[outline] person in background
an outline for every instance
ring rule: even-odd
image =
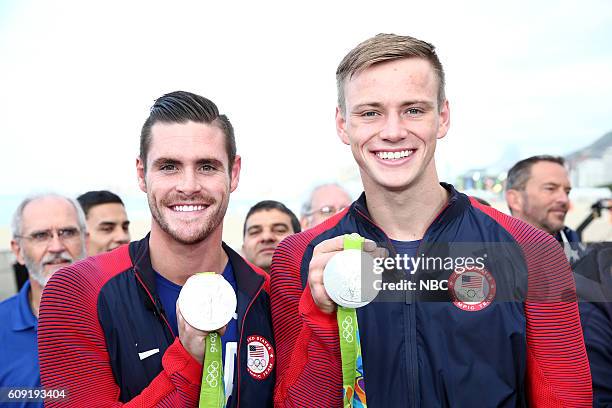
[[[74,200],[55,194],[45,194],[26,198],[18,206],[13,217],[11,248],[19,264],[26,267],[29,275],[28,279],[17,295],[0,303],[0,387],[12,387],[19,388],[40,387],[37,339],[39,308],[42,292],[52,275],[58,270],[86,256],[87,229],[83,212],[79,204]],[[23,400],[11,405],[15,407],[24,406],[43,406],[42,400],[28,403]]]
[[[352,201],[350,194],[338,184],[334,183],[329,183],[316,186],[312,191],[307,201],[303,204],[300,221],[302,229],[307,229],[319,224],[339,212],[348,207]]]
[[[277,246],[285,237],[301,231],[300,224],[295,214],[281,202],[270,200],[266,200],[258,203],[251,207],[246,216],[243,228],[243,240],[242,251],[245,258],[252,263],[269,273],[273,254]]]
[[[130,223],[123,203],[119,196],[107,190],[89,191],[76,198],[83,209],[86,217],[89,235],[88,255],[92,256],[109,251],[129,242],[130,240],[129,225]]]
[[[560,157],[545,155],[531,157],[517,162],[508,172],[506,183],[506,199],[511,215],[553,235],[560,242],[579,242],[576,232],[565,226],[565,218],[570,206],[569,195],[571,188],[568,173],[564,166],[564,159]]]
[[[572,264],[579,303],[579,309],[585,344],[589,360],[593,385],[594,406],[612,406],[612,324],[612,308],[610,295],[597,296],[597,293],[612,293],[610,285],[610,262],[601,254],[610,253],[610,249],[598,250],[593,246],[588,250],[583,250],[578,244],[580,240],[577,233],[565,225],[565,219],[570,206],[569,194],[572,188],[564,159],[560,157],[547,155],[538,155],[519,161],[509,170],[506,183],[506,200],[512,215],[550,234],[563,246]]]

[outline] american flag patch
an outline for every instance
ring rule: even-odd
[[[263,358],[265,357],[264,350],[264,346],[260,344],[251,344],[249,346],[248,345],[249,357],[256,358]]]
[[[479,275],[475,276],[463,274],[461,278],[461,283],[463,288],[481,288],[482,286],[483,281],[483,277]]]

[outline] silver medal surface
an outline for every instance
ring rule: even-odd
[[[187,281],[180,292],[178,300],[178,306],[185,321],[198,330],[207,331],[214,331],[219,329],[226,325],[231,319],[236,311],[237,301],[236,296],[232,287],[220,274],[211,273],[192,275]]]
[[[366,305],[372,301],[376,296],[377,292],[372,288],[366,287],[361,287],[364,282],[370,282],[366,275],[372,273],[373,260],[370,255],[359,250],[353,250],[349,249],[338,253],[332,257],[325,267],[323,277],[325,289],[332,300],[337,304],[344,307],[353,308],[358,308]]]

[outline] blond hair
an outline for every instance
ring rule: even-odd
[[[376,64],[384,62],[407,58],[421,58],[430,62],[438,79],[438,106],[441,107],[445,99],[445,80],[444,71],[432,44],[409,36],[401,36],[393,34],[379,34],[366,40],[358,45],[347,54],[340,63],[337,69],[336,74],[338,97],[338,105],[344,113],[346,109],[344,89],[345,82],[357,74]]]

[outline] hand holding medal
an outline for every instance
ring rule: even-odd
[[[366,240],[357,234],[353,234],[335,238],[336,242],[341,237],[342,251],[335,250],[331,255],[326,256],[322,279],[322,286],[331,301],[337,305],[337,318],[342,362],[344,407],[349,408],[355,405],[366,407],[366,402],[363,375],[358,368],[358,364],[361,360],[361,351],[357,318],[355,309],[367,305],[376,297],[377,291],[373,287],[368,287],[368,275],[372,273],[374,262],[372,257],[368,253],[376,252],[376,246],[372,241],[367,241],[368,246],[367,251],[365,247]],[[320,295],[320,288],[316,280],[321,278],[317,272],[317,263],[321,261],[322,255],[315,250],[315,254],[320,257],[311,266],[309,273],[309,281],[315,303],[325,305],[330,303],[324,299],[317,302],[315,291]],[[328,243],[323,242],[319,245],[327,245],[331,249],[340,242]]]
[[[225,406],[225,394],[223,377],[222,346],[220,335],[217,331],[222,331],[233,316],[236,310],[237,302],[236,296],[232,287],[222,276],[213,272],[194,274],[187,280],[180,293],[177,303],[178,314],[180,313],[188,325],[204,333],[208,333],[205,338],[203,373],[199,407],[216,408]]]

